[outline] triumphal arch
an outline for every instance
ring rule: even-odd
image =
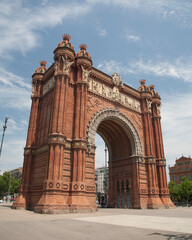
[[[166,174],[166,163],[163,144],[160,115],[161,100],[153,85],[147,86],[144,80],[140,80],[138,91],[125,84],[117,72],[110,76],[92,66],[92,61],[85,44],[80,44],[80,51],[76,54],[68,34],[64,34],[63,38],[54,51],[54,62],[47,70],[45,61],[41,61],[40,65],[32,76],[32,102],[26,146],[24,150],[24,160],[22,182],[19,195],[12,208],[24,208],[43,213],[82,211],[92,211],[97,209],[96,203],[95,170],[95,136],[97,132],[106,142],[109,152],[109,207],[132,208],[168,208],[174,206],[169,197]]]

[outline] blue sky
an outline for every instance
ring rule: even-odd
[[[76,52],[79,50],[79,44],[86,43],[93,62],[93,66],[109,74],[118,72],[127,84],[137,89],[140,85],[139,80],[145,78],[147,85],[154,84],[156,90],[162,98],[162,124],[165,152],[168,165],[172,165],[176,159],[182,155],[189,156],[192,152],[191,142],[192,136],[192,51],[191,43],[192,33],[192,0],[186,0],[110,0],[87,0],[81,1],[17,0],[0,0],[0,7],[0,126],[3,126],[5,117],[9,117],[0,163],[1,172],[21,166],[23,162],[23,149],[25,145],[31,100],[31,76],[39,64],[40,59],[46,60],[48,68],[53,62],[53,51],[62,39],[62,33],[69,33]],[[97,137],[97,155],[96,166],[101,166],[104,162],[104,151],[101,139]]]

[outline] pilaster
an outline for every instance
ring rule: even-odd
[[[74,59],[75,53],[72,45],[69,41],[71,37],[68,35],[63,35],[63,40],[57,47],[54,52],[54,61],[55,59],[54,68],[55,72],[54,73],[55,85],[54,94],[53,111],[52,120],[51,133],[48,138],[49,152],[47,164],[47,169],[46,178],[44,182],[43,190],[43,194],[41,198],[37,204],[35,208],[35,212],[51,213],[54,212],[64,212],[69,211],[67,203],[70,189],[70,183],[63,180],[63,169],[64,153],[66,142],[66,120],[67,108],[66,101],[68,93],[68,88],[70,80],[71,67],[74,63]]]
[[[88,209],[92,207],[85,196],[86,192],[85,177],[86,161],[87,141],[86,136],[87,110],[87,95],[88,81],[88,77],[91,71],[92,63],[90,55],[86,51],[87,46],[84,44],[80,44],[80,50],[76,56],[76,70],[75,95],[75,113],[74,128],[72,145],[73,153],[72,175],[71,190],[71,195],[68,203],[72,211]],[[96,202],[94,207],[96,209]]]
[[[46,66],[47,62],[45,61],[40,61],[40,67],[37,68],[35,72],[32,76],[32,93],[31,97],[32,101],[29,122],[26,146],[24,150],[24,156],[23,171],[21,184],[20,189],[20,194],[19,196],[14,203],[12,207],[13,208],[22,208],[27,209],[30,205],[30,190],[31,190],[30,186],[32,169],[31,170],[33,158],[32,150],[34,150],[36,146],[36,140],[37,120],[39,103],[41,88],[41,84],[45,71],[47,70],[45,66]]]
[[[163,203],[166,208],[173,207],[174,207],[174,205],[170,199],[169,195],[169,191],[167,183],[166,168],[166,162],[164,154],[164,150],[162,134],[161,125],[161,117],[160,113],[161,105],[161,99],[157,92],[154,89],[155,85],[150,85],[152,86],[149,86],[151,94],[152,94],[152,116],[153,128],[155,140],[155,148],[156,162],[157,176],[159,188],[159,194],[161,199]]]
[[[148,176],[148,202],[147,207],[150,208],[156,208],[163,207],[163,203],[159,197],[159,191],[157,179],[156,161],[155,148],[155,143],[153,127],[152,116],[152,94],[149,89],[145,84],[145,80],[140,80],[141,85],[139,89],[141,95],[142,103],[143,124],[144,128],[145,144],[145,159]]]

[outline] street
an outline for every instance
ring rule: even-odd
[[[192,239],[192,208],[181,208],[157,210],[145,210],[123,209],[104,209],[100,208],[97,212],[87,213],[78,213],[51,215],[44,215],[35,213],[31,211],[19,210],[15,210],[11,209],[11,204],[1,203],[0,206],[0,235],[3,240],[9,239],[10,240],[40,240],[55,240],[59,239],[86,240],[90,239],[94,240],[111,239],[116,239],[120,240],[127,239],[135,240],[142,239]]]

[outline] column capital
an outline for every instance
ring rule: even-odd
[[[53,133],[49,135],[48,140],[48,144],[55,144],[64,145],[65,147],[66,143],[66,139],[65,135],[58,133]]]
[[[73,139],[71,145],[73,149],[87,149],[87,140],[83,139]]]

